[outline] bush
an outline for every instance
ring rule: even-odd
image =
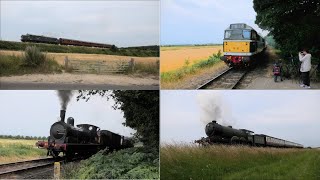
[[[23,55],[23,60],[26,66],[32,67],[36,67],[41,65],[45,63],[46,59],[47,59],[45,54],[41,53],[39,49],[35,46],[28,46],[25,50],[24,57]]]
[[[1,55],[0,53],[0,76],[15,75],[27,74],[34,73],[60,73],[62,72],[62,68],[55,60],[48,57],[40,51],[37,47],[33,46],[31,47],[26,47],[25,53],[22,57],[11,55]]]
[[[159,179],[159,155],[157,151],[150,153],[145,152],[140,148],[130,148],[126,149],[110,153],[111,154],[104,155],[102,151],[93,156],[89,159],[84,161],[77,165],[70,163],[64,168],[63,178],[68,179],[132,179]]]

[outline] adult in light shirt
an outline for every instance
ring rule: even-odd
[[[300,69],[302,81],[304,83],[300,85],[301,87],[306,88],[310,88],[310,76],[309,76],[311,68],[311,54],[307,51],[309,50],[304,49],[303,51],[299,52],[299,59],[301,63]]]

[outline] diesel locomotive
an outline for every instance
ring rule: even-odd
[[[117,134],[107,130],[100,130],[100,128],[94,125],[88,124],[79,124],[76,126],[74,126],[74,120],[71,116],[67,119],[67,123],[64,122],[66,110],[60,110],[60,121],[56,122],[51,126],[50,131],[50,135],[47,141],[39,141],[35,144],[40,148],[47,149],[47,155],[49,156],[58,157],[60,153],[63,153],[65,157],[70,158],[77,156],[86,156],[94,154],[100,150],[107,148],[110,151],[133,147],[133,143],[131,139]]]
[[[114,45],[98,43],[89,42],[62,38],[58,38],[43,36],[28,34],[21,36],[21,41],[24,42],[28,42],[43,43],[60,45],[64,45],[81,46],[91,47],[106,48],[115,48],[116,46]]]
[[[231,24],[224,32],[223,46],[223,50],[224,56],[221,57],[221,61],[222,60],[231,67],[245,66],[245,67],[250,65],[259,63],[257,57],[261,53],[266,49],[265,39],[258,34],[254,29],[246,24],[242,23],[238,23],[236,24]]]
[[[206,125],[205,130],[207,137],[197,141],[195,142],[202,144],[241,144],[253,146],[264,147],[269,147],[292,148],[303,148],[303,145],[289,141],[277,138],[262,134],[255,134],[252,131],[244,129],[235,129],[231,127],[233,126],[223,126],[219,124],[215,121],[212,121]]]

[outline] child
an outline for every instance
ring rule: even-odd
[[[276,62],[273,67],[274,81],[274,82],[278,82],[277,81],[278,76],[280,76],[280,80],[283,81],[281,74],[281,65],[277,62]]]

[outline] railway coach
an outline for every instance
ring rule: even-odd
[[[260,62],[258,62],[257,56],[265,50],[266,46],[265,39],[258,34],[254,29],[246,24],[242,23],[238,23],[236,24],[232,24],[225,30],[224,35],[223,46],[223,50],[224,56],[221,57],[221,61],[222,60],[231,67],[242,66],[248,66],[252,64],[256,64]]]

